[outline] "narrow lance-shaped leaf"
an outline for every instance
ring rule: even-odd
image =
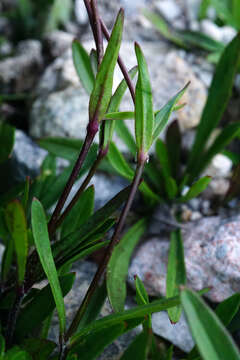
[[[1,145],[0,150],[0,163],[1,163],[7,160],[11,154],[11,153],[13,149],[15,138],[15,128],[14,128],[6,123],[1,121],[0,122],[0,141]]]
[[[211,5],[215,8],[216,11],[218,16],[225,22],[230,25],[236,28],[236,29],[240,29],[240,25],[235,19],[234,14],[232,14],[228,6],[228,1],[218,0],[209,0],[211,1]]]
[[[209,91],[207,102],[203,111],[200,123],[198,127],[194,144],[188,161],[186,173],[194,173],[199,165],[199,154],[203,152],[206,143],[211,133],[217,126],[222,117],[230,98],[235,76],[239,65],[240,57],[240,33],[236,35],[236,36],[225,49],[217,66]]]
[[[124,235],[119,243],[115,248],[112,255],[107,268],[107,287],[109,299],[113,309],[117,312],[123,311],[126,295],[126,279],[128,271],[129,262],[133,251],[137,243],[144,232],[146,224],[146,221],[143,219],[138,222]]]
[[[169,252],[168,259],[167,276],[166,285],[166,289],[167,297],[172,297],[178,295],[180,291],[179,288],[180,285],[186,285],[186,273],[184,259],[184,253],[182,239],[180,230],[176,230],[171,233],[171,239]],[[178,322],[180,318],[182,309],[181,306],[177,306],[168,310],[168,314],[170,319],[172,323]]]
[[[146,360],[147,358],[151,343],[152,333],[147,331],[143,331],[138,335],[135,338],[126,350],[120,360],[130,360],[135,359],[142,360]]]
[[[205,176],[195,182],[191,187],[186,194],[187,195],[182,196],[180,199],[181,202],[185,202],[190,200],[196,197],[204,191],[207,187],[211,180],[211,177],[209,176]]]
[[[108,113],[116,113],[119,109],[120,104],[125,93],[127,89],[127,84],[125,79],[123,79],[118,86],[116,90],[111,98],[110,103],[108,109]],[[114,122],[116,121],[105,121],[104,134],[104,139],[103,146],[104,150],[109,144],[111,142],[116,123]],[[136,74],[138,69],[136,65],[129,71],[129,75],[132,80],[134,78]],[[105,118],[107,114],[105,114]],[[133,116],[134,118],[134,113]]]
[[[7,205],[5,213],[5,217],[8,229],[14,242],[14,246],[16,254],[17,260],[18,272],[18,276],[19,284],[23,282],[25,274],[26,264],[28,249],[28,244],[27,223],[26,216],[22,205],[19,200],[14,200]]]
[[[84,223],[86,222],[88,218],[92,215],[94,207],[94,188],[95,187],[91,186],[83,193],[78,201],[71,210],[63,221],[61,233],[61,237],[67,236],[69,233],[73,232]]]
[[[149,298],[147,292],[141,279],[136,275],[134,278],[135,279],[136,295],[136,301],[138,305],[148,304],[149,302]],[[151,315],[148,315],[146,321],[144,321],[143,326],[144,331],[148,333],[149,333],[149,329],[153,328],[152,327],[152,324]]]
[[[35,198],[32,203],[32,226],[34,239],[36,247],[39,257],[40,261],[48,279],[53,295],[58,313],[59,319],[60,329],[60,333],[63,334],[65,330],[66,321],[65,314],[65,310],[63,298],[56,269],[53,258],[50,243],[48,232],[47,224],[45,215],[44,210],[40,202]]]
[[[205,360],[219,360],[223,359],[240,360],[240,354],[230,335],[229,334],[213,311],[208,307],[198,295],[190,290],[187,289],[182,291],[181,296],[181,302],[188,321],[189,326],[197,345],[202,358]]]
[[[215,312],[225,327],[227,327],[230,323],[239,310],[240,304],[240,293],[235,293],[235,294],[221,302],[217,307],[215,311]],[[199,353],[196,344],[194,347],[188,355],[187,360],[195,360],[199,357]]]
[[[117,60],[121,42],[123,25],[123,10],[120,10],[112,32],[111,36],[98,72],[96,78],[95,85],[90,97],[89,108],[89,115],[90,121],[94,119],[94,116],[98,116],[97,117],[100,122],[107,110],[112,94],[113,76],[115,67]]]
[[[86,51],[83,47],[79,42],[78,40],[74,40],[72,44],[72,48],[73,60],[76,71],[84,87],[90,95],[93,89],[95,79],[91,64],[90,58]]]
[[[152,92],[150,80],[148,72],[147,64],[141,49],[139,45],[135,43],[135,51],[137,59],[138,65],[138,78],[136,86],[135,101],[135,134],[138,153],[138,156],[146,156],[152,144],[152,138],[154,123],[154,116],[153,107]]]
[[[169,100],[167,104],[166,104],[155,114],[155,118],[153,136],[153,141],[158,138],[158,137],[167,124],[170,117],[170,116],[175,109],[176,103],[177,105],[179,101],[184,94],[190,84],[190,83],[191,82],[187,83],[185,87]]]

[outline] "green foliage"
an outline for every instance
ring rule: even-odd
[[[122,335],[140,325],[142,329],[123,354],[121,359],[172,359],[174,355],[172,345],[163,354],[159,350],[152,328],[152,312],[167,311],[172,322],[178,322],[183,308],[197,346],[188,354],[188,360],[229,358],[238,360],[240,356],[229,334],[224,327],[235,321],[231,329],[238,329],[240,298],[238,293],[221,303],[214,313],[195,293],[185,288],[187,275],[185,270],[183,244],[180,231],[176,230],[171,233],[166,282],[167,296],[152,302],[140,278],[135,275],[136,306],[124,311],[127,292],[126,278],[131,257],[136,246],[145,231],[155,205],[164,202],[184,203],[201,194],[210,182],[209,176],[199,177],[215,154],[225,152],[237,165],[239,158],[225,147],[240,134],[239,121],[225,126],[211,145],[207,147],[208,139],[219,124],[230,98],[240,59],[240,39],[238,34],[227,47],[200,33],[177,31],[155,15],[147,14],[164,35],[179,46],[189,49],[194,45],[220,57],[192,149],[185,156],[188,162],[184,169],[182,162],[182,138],[177,120],[168,125],[171,116],[184,106],[183,96],[190,84],[179,90],[159,111],[154,111],[152,89],[146,61],[139,45],[135,45],[136,61],[137,65],[128,72],[118,58],[123,28],[123,10],[118,15],[102,59],[95,49],[89,55],[78,41],[74,40],[72,48],[75,68],[81,82],[90,96],[89,107],[89,124],[85,141],[53,137],[40,139],[38,144],[49,152],[41,166],[40,174],[34,180],[29,178],[0,196],[0,235],[4,248],[1,270],[0,314],[1,318],[0,359],[25,359],[40,360],[61,359],[95,359],[100,356],[106,346]],[[42,0],[35,2],[28,0],[18,0],[17,17],[20,25],[24,20],[23,32],[35,35],[55,28],[69,19],[71,7],[70,0]],[[70,272],[73,264],[101,250],[105,253],[85,297],[68,328],[63,298],[72,290],[76,275]],[[123,189],[103,206],[95,211],[94,188],[90,182],[100,163],[102,168],[120,175],[129,181],[130,185]],[[239,20],[239,5],[237,1],[221,2],[208,0],[203,3],[200,16],[204,18],[208,5],[214,5],[220,18],[237,27]],[[14,142],[14,128],[3,121],[0,125],[0,163],[7,162],[12,153]],[[97,47],[101,47],[101,39],[96,36],[101,26],[95,2],[87,2],[91,7],[90,16]],[[56,343],[49,340],[48,334],[55,309],[58,313],[60,333],[59,339]],[[120,104],[128,87],[131,93],[134,105],[133,111],[120,111]],[[138,188],[143,196],[145,206],[139,206],[137,213],[127,217]],[[67,197],[75,181],[86,174],[81,186],[70,205],[66,206]],[[112,90],[115,67],[118,59],[123,72],[124,77],[112,95]],[[234,175],[226,200],[239,194],[239,168]],[[121,153],[112,139],[114,130],[129,149],[130,157]],[[111,315],[101,317],[100,313],[108,295],[113,311]],[[100,145],[92,144],[89,133],[97,131],[100,126]],[[57,157],[67,159],[70,164],[60,171],[57,166]],[[131,134],[124,122],[130,118],[135,124],[135,135]],[[148,153],[155,140],[155,150],[147,165]],[[123,234],[123,224],[127,222],[127,231]],[[132,81],[138,72],[136,87]],[[51,212],[55,202],[57,211]],[[159,138],[165,128],[165,136]],[[8,99],[2,95],[0,101]],[[77,286],[82,287],[81,278]]]
[[[41,37],[46,33],[56,29],[61,25],[65,23],[70,19],[72,10],[72,0],[40,0],[36,1],[30,0],[16,0],[16,7],[8,14],[7,12],[6,16],[10,18],[11,23],[14,29],[14,35],[16,41],[29,38],[37,38]]]

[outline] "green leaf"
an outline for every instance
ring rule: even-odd
[[[15,347],[11,349],[5,354],[4,360],[32,360],[31,356],[26,352],[17,347]]]
[[[125,121],[118,121],[116,122],[115,123],[115,128],[116,132],[121,139],[125,144],[131,153],[135,158],[137,150],[135,141],[132,135],[124,122]]]
[[[1,163],[5,161],[9,158],[12,152],[14,144],[15,138],[15,128],[14,128],[11,126],[4,122],[0,121],[0,141],[1,145],[0,152],[0,163]]]
[[[149,302],[149,298],[143,283],[140,278],[136,275],[135,277],[136,295],[136,299],[138,304],[141,305],[148,304]]]
[[[217,360],[224,359],[239,360],[240,356],[239,352],[230,336],[216,315],[201,299],[197,294],[187,289],[182,291],[181,296],[181,302],[183,307],[193,336],[195,340],[202,358],[205,360]]]
[[[90,95],[92,91],[94,86],[95,79],[91,64],[90,58],[83,46],[82,46],[78,40],[74,40],[72,44],[72,48],[73,60],[75,68],[80,80],[82,83],[86,91],[87,91]]]
[[[38,141],[39,147],[40,146],[55,156],[63,158],[72,162],[76,161],[81,149],[83,142],[82,140],[57,137],[49,137],[45,138],[42,138],[42,139]],[[90,151],[87,158],[87,161],[89,161],[89,158],[93,159],[96,157],[98,146],[94,143],[91,147]]]
[[[62,24],[66,23],[70,18],[72,8],[72,4],[71,0],[53,0],[53,2],[50,9],[45,15],[45,21],[44,32],[47,33],[52,31],[58,28],[59,25]]]
[[[145,230],[146,224],[146,220],[142,219],[133,226],[128,231],[122,238],[118,245],[114,249],[110,260],[107,267],[107,289],[110,302],[115,312],[123,311],[125,302],[126,294],[126,279],[128,271],[129,262],[134,249],[140,238],[143,234]]]
[[[111,99],[108,109],[108,112],[113,113],[117,112],[119,109],[120,104],[124,94],[128,87],[125,78],[120,82],[120,83],[117,88]],[[116,123],[115,121],[105,121],[104,134],[104,141],[103,148],[106,148],[109,144],[111,142]],[[136,66],[129,71],[129,75],[132,80],[135,76],[138,70]]]
[[[112,142],[111,142],[109,147],[109,151],[107,157],[109,161],[113,167],[120,175],[129,180],[133,180],[132,179],[134,175],[134,171],[129,165],[126,161],[123,156],[118,149],[116,145]]]
[[[193,174],[193,175],[198,172],[199,160],[199,154],[203,152],[205,146],[212,132],[217,126],[226,108],[231,95],[234,80],[238,67],[240,59],[240,35],[239,33],[225,49],[217,66],[209,91],[208,97],[201,119],[190,155],[187,166],[186,173]]]
[[[128,320],[141,318],[152,313],[166,310],[171,307],[179,305],[180,301],[179,302],[179,297],[168,299],[162,299],[154,301],[149,304],[138,306],[134,308],[123,312],[110,315],[95,321],[82,329],[76,334],[71,338],[71,344],[73,344],[77,341],[84,335],[97,330],[98,329],[103,329],[113,325],[118,324],[124,321]]]
[[[151,22],[160,33],[162,35],[167,39],[171,41],[178,46],[179,46],[185,49],[189,49],[189,45],[185,43],[179,34],[171,28],[162,16],[156,14],[151,12],[144,8],[143,12],[144,16]]]
[[[28,242],[27,223],[25,213],[22,205],[19,200],[14,200],[7,205],[5,213],[5,218],[8,229],[14,242],[14,246],[16,254],[17,259],[18,273],[18,280],[20,284],[23,282],[25,274],[27,256],[28,252]]]
[[[207,187],[211,180],[211,177],[209,176],[205,176],[196,181],[191,187],[186,194],[187,195],[182,196],[180,199],[181,202],[185,202],[190,200],[196,197],[204,191]]]
[[[240,5],[239,0],[232,0],[232,14],[234,17],[235,22],[239,27],[240,21]]]
[[[124,111],[126,112],[110,112],[106,114],[105,114],[104,118],[110,120],[123,120],[134,119],[134,112],[128,111]]]
[[[168,258],[167,275],[166,284],[166,291],[167,297],[172,297],[177,295],[180,293],[179,286],[186,284],[186,273],[184,259],[184,252],[182,239],[180,230],[176,230],[171,233],[171,238],[169,251]],[[177,306],[168,310],[168,314],[170,319],[172,323],[177,323],[180,318],[182,310],[181,306]]]
[[[107,345],[109,345],[117,338],[121,335],[127,332],[138,325],[144,320],[139,319],[137,320],[132,320],[112,325],[105,329],[99,329],[96,331],[90,333],[86,336],[84,338],[80,339],[78,343],[74,345],[70,352],[71,353],[77,353],[82,360],[92,360],[97,358],[102,352]]]
[[[12,265],[14,252],[14,240],[11,238],[9,238],[5,245],[5,249],[3,255],[1,266],[1,279],[4,281],[6,281]]]
[[[4,337],[0,334],[0,360],[3,360],[4,359],[5,347],[5,341]]]
[[[199,12],[198,16],[199,20],[202,20],[207,17],[207,11],[210,5],[210,1],[212,0],[201,0],[199,11]]]
[[[138,65],[138,78],[136,86],[135,97],[135,132],[136,142],[138,150],[138,154],[146,155],[152,144],[152,139],[154,123],[154,116],[153,107],[152,92],[150,80],[148,72],[147,64],[141,49],[139,45],[135,43],[135,51],[137,59]]]
[[[171,165],[169,160],[168,153],[166,146],[162,140],[161,139],[157,139],[156,144],[156,154],[159,160],[164,180],[164,186],[168,195],[169,198],[172,199],[176,196],[178,189],[176,182],[171,176]]]
[[[185,87],[169,100],[168,103],[163,106],[155,115],[155,119],[153,135],[153,141],[155,141],[158,137],[167,124],[170,117],[170,116],[174,110],[175,112],[175,107],[176,105],[184,94],[186,90],[190,84],[190,83],[191,82],[187,83]]]
[[[238,30],[240,29],[240,24],[236,21],[234,16],[229,9],[227,5],[227,2],[222,0],[211,0],[211,4],[215,9],[219,18],[225,22]]]
[[[19,340],[24,338],[27,334],[31,334],[33,330],[41,326],[42,322],[52,313],[56,306],[54,298],[49,284],[42,289],[33,297],[32,301],[25,306],[20,313],[16,325],[16,333]],[[63,296],[65,296],[71,289],[73,285],[75,278],[75,274],[71,273],[66,275],[59,277],[59,281]]]
[[[169,160],[171,167],[171,173],[174,179],[178,179],[179,175],[180,162],[181,154],[181,132],[179,126],[178,120],[174,120],[169,126],[167,130],[166,137],[166,143],[168,154]]]
[[[225,46],[224,44],[220,42],[215,40],[203,33],[197,31],[183,30],[177,30],[177,32],[182,39],[182,40],[188,44],[192,47],[196,47],[210,52],[221,52],[224,50]]]
[[[92,215],[94,207],[94,188],[95,187],[91,186],[82,194],[77,202],[68,214],[64,220],[62,226],[61,235],[62,237],[66,236],[70,233],[73,232],[79,227],[86,222],[88,218]]]
[[[53,351],[56,347],[55,343],[51,341],[43,339],[37,339],[33,338],[35,339],[28,339],[24,341],[21,345],[23,349],[27,351],[32,357],[35,360],[45,360],[49,358]]]
[[[122,33],[124,16],[122,10],[120,10],[117,17],[111,36],[102,61],[99,68],[96,78],[95,85],[90,97],[89,108],[89,117],[91,122],[96,115],[99,122],[101,121],[108,108],[111,99],[112,93],[113,80],[114,70],[116,65],[121,42]]]
[[[91,298],[87,308],[86,309],[84,314],[79,324],[78,329],[80,329],[93,322],[98,316],[105,302],[107,295],[106,281],[104,281],[102,285],[98,286],[96,290]]]
[[[152,335],[151,333],[147,331],[143,331],[143,332],[136,336],[135,338],[130,345],[126,350],[123,355],[120,359],[123,360],[130,360],[134,359],[143,360],[147,360],[147,356],[149,351],[150,345],[150,340]]]
[[[88,220],[88,221],[73,233],[70,234],[59,242],[55,243],[53,247],[54,258],[57,259],[60,255],[64,254],[65,255],[72,251],[78,247],[80,243],[83,243],[86,239],[97,231],[122,204],[127,198],[129,194],[130,188],[129,186],[121,191],[112,199],[104,206],[93,214]]]
[[[32,227],[34,239],[36,247],[39,257],[41,263],[44,271],[47,277],[52,291],[59,317],[60,331],[61,334],[64,334],[66,323],[64,302],[58,278],[57,273],[52,254],[48,232],[47,224],[45,215],[44,210],[40,202],[35,198],[32,203]]]

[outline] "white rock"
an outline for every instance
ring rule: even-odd
[[[201,28],[203,32],[204,33],[209,36],[218,41],[222,42],[226,44],[230,42],[233,39],[237,32],[236,30],[229,26],[225,26],[221,27],[217,26],[216,24],[211,21],[207,19],[205,19],[201,21]]]
[[[83,0],[75,0],[74,12],[75,16],[76,19],[79,24],[82,25],[86,24],[88,21],[88,16]]]
[[[229,158],[224,155],[220,154],[216,155],[215,155],[210,164],[206,169],[204,172],[206,174],[213,177],[218,178],[225,177],[229,177],[232,166],[232,162]]]
[[[65,51],[71,48],[72,40],[73,42],[74,37],[73,35],[67,32],[59,30],[56,30],[50,33],[49,33],[45,36],[44,41],[46,43],[48,50],[53,58],[55,58],[63,55]]]
[[[170,0],[161,0],[156,3],[156,7],[166,19],[170,21],[170,22],[176,20],[176,18],[180,17],[181,15],[181,8],[177,5],[176,1]]]

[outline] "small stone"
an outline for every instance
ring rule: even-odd
[[[229,297],[235,293],[240,291],[240,267],[239,263],[240,249],[240,215],[225,219],[223,219],[218,216],[208,217],[189,223],[187,228],[182,230],[187,278],[189,287],[195,290],[200,290],[206,287],[210,287],[212,289],[204,295],[213,302],[220,302]],[[129,271],[129,280],[132,284],[132,278],[134,274],[138,274],[143,281],[149,294],[153,296],[165,295],[166,283],[166,271],[167,267],[169,243],[168,239],[162,238],[160,242],[159,238],[154,237],[139,247],[132,261]]]
[[[217,178],[226,178],[230,176],[230,174],[232,166],[232,162],[227,156],[220,154],[214,156],[209,166],[205,169],[204,174]]]
[[[75,17],[77,21],[78,24],[82,25],[86,25],[88,22],[88,15],[86,9],[86,8],[83,1],[81,0],[75,0],[74,11]]]
[[[217,26],[216,24],[211,21],[207,19],[205,19],[201,21],[201,26],[202,32],[216,40],[220,42],[222,42],[226,44],[228,43],[236,36],[237,32],[236,30],[229,26],[225,26],[221,27]]]
[[[194,342],[192,337],[184,314],[181,315],[179,322],[175,324],[171,324],[167,312],[161,311],[163,312],[154,313],[152,316],[152,325],[154,333],[166,339],[185,352],[190,352],[194,345]]]
[[[56,58],[57,57],[62,56],[65,51],[71,48],[71,45],[74,38],[74,36],[64,31],[58,30],[56,30],[52,32],[47,34],[44,39],[44,44],[47,49],[49,52],[52,58]]]
[[[39,76],[39,74],[42,64],[41,43],[36,40],[27,40],[19,43],[16,56],[7,58],[1,61],[0,62],[0,83],[1,91],[7,93],[17,93],[26,91],[31,89],[35,84]]]
[[[181,16],[181,8],[177,5],[176,1],[170,0],[161,0],[163,1],[158,1],[155,6],[166,19],[170,22],[175,20]]]

